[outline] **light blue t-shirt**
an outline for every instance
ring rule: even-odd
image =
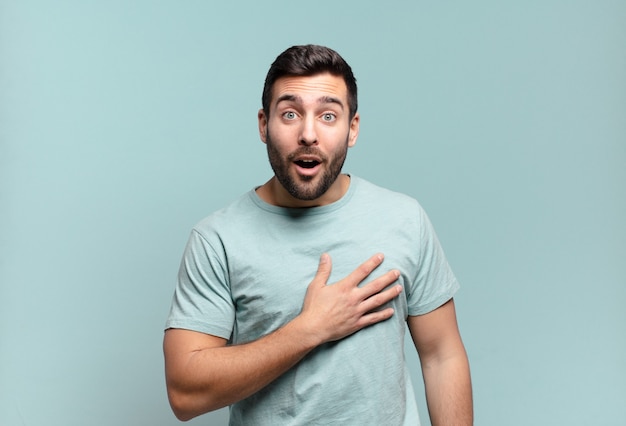
[[[395,310],[392,318],[364,329],[342,340],[322,345],[307,355],[302,361],[259,392],[231,406],[230,425],[419,425],[417,407],[404,356],[404,340],[407,315],[420,315],[432,311],[453,297],[459,286],[450,268],[426,214],[413,198],[378,187],[353,175],[347,193],[337,202],[321,207],[298,209],[281,208],[266,203],[252,190],[228,206],[204,219],[193,229],[183,257],[172,305],[166,328],[189,329],[229,339],[232,344],[250,342],[279,328],[299,314],[306,290],[316,273],[320,255],[326,251],[331,257],[333,266],[329,284],[341,280],[376,252],[386,255],[383,264],[371,275],[372,279],[391,269],[399,269],[404,292],[391,303]]]

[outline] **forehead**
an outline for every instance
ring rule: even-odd
[[[340,99],[342,103],[347,104],[347,87],[342,77],[333,75],[329,73],[324,73],[311,76],[287,76],[277,79],[272,90],[272,103],[276,103],[278,99],[282,98],[286,95],[293,95],[300,98],[305,101],[314,101],[320,98],[329,97]]]

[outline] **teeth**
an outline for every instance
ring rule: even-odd
[[[301,167],[308,168],[312,168],[316,166],[319,162],[315,160],[306,160],[302,159],[304,160],[297,160],[296,163],[297,164]]]

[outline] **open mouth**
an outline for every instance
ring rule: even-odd
[[[295,161],[295,164],[303,168],[310,169],[315,167],[319,164],[321,164],[318,161],[314,160],[299,160]]]

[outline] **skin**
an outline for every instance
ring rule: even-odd
[[[453,298],[445,304],[431,312],[420,316],[409,316],[407,320],[409,329],[420,359],[426,394],[426,398],[432,426],[455,425],[473,425],[473,411],[472,390],[468,358],[459,333]]]
[[[268,182],[257,190],[258,195],[268,203],[280,206],[296,208],[321,206],[337,201],[349,188],[349,176],[339,174],[347,149],[355,145],[359,131],[360,116],[357,112],[350,120],[347,99],[347,88],[342,78],[328,74],[321,74],[309,77],[286,77],[278,79],[274,85],[272,100],[268,117],[262,109],[258,112],[259,133],[262,141],[268,145],[268,152],[275,174]],[[290,154],[296,160],[302,158],[322,161],[315,169],[302,169],[289,159]],[[297,196],[286,188],[285,179],[289,179],[301,195],[318,194],[315,196]],[[333,177],[331,184],[320,192],[315,189],[324,185],[324,177],[330,173]],[[339,168],[333,171],[333,163],[338,161]],[[286,168],[277,174],[276,167]],[[284,179],[279,179],[279,174],[285,174]]]
[[[240,345],[227,345],[226,339],[189,330],[169,329],[165,332],[164,345],[166,378],[169,400],[175,415],[181,420],[186,420],[244,399],[261,389],[295,365],[312,350],[321,344],[346,338],[365,327],[390,318],[394,313],[392,308],[376,310],[400,294],[403,287],[393,284],[399,276],[399,271],[393,270],[379,276],[364,286],[359,286],[385,259],[380,252],[368,259],[345,278],[331,285],[328,281],[332,268],[330,256],[322,254],[314,280],[308,286],[300,314],[281,328],[253,342]],[[274,85],[269,114],[259,110],[258,121],[261,140],[268,145],[268,154],[275,175],[256,191],[268,203],[279,206],[297,208],[320,206],[335,202],[345,194],[349,186],[349,177],[340,173],[347,150],[357,142],[360,115],[349,116],[346,85],[341,78],[327,73],[308,77],[286,77],[278,79]],[[439,308],[425,315],[408,317],[408,325],[421,361],[432,425],[472,425],[472,396],[468,361],[457,325],[454,303],[451,299]]]

